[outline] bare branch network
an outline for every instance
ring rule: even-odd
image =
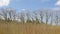
[[[60,13],[59,15],[60,12],[59,11],[49,10],[48,9],[42,10],[36,10],[32,11],[27,9],[25,10],[19,11],[21,12],[16,11],[16,9],[12,8],[7,8],[3,9],[5,8],[0,8],[0,20],[9,21],[19,21],[21,23],[33,23],[37,24],[38,23],[51,24],[51,25],[54,24],[58,25],[60,22],[60,15],[59,17]]]

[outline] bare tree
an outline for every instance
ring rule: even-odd
[[[53,10],[50,14],[51,20],[51,26],[53,22]]]
[[[43,23],[43,19],[44,15],[43,11],[40,11],[40,15],[41,23]]]
[[[0,13],[1,11],[0,15],[3,16],[4,19],[7,20],[7,13],[6,9],[2,8],[0,10]]]
[[[56,16],[56,21],[55,22],[57,26],[58,23],[58,16]]]
[[[56,12],[55,20],[55,24],[58,25],[59,22],[58,21],[59,18]]]
[[[35,22],[38,23],[39,23],[38,16],[37,12],[35,10],[33,13],[34,15],[35,20],[36,18]]]
[[[46,23],[47,25],[50,17],[50,15],[47,9],[46,14]]]
[[[9,20],[11,20],[15,19],[16,14],[16,10],[13,8],[8,8],[7,10],[9,18]]]
[[[32,24],[35,23],[34,16],[35,15],[31,14],[31,20]]]
[[[29,18],[31,18],[30,11],[28,10],[26,10],[27,22],[27,23],[31,23],[31,19]]]
[[[21,12],[17,15],[20,15],[18,17],[21,21],[21,23],[24,23],[25,21],[24,17],[25,17],[24,13],[22,12]]]

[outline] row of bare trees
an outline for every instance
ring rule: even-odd
[[[0,16],[3,20],[11,20],[16,18],[16,10],[13,8],[5,8],[7,9],[1,8],[0,11]],[[1,17],[1,16],[2,16],[3,17]]]
[[[27,10],[23,10],[19,12],[17,11],[13,8],[9,8],[3,9],[5,8],[0,8],[0,19],[2,19],[8,21],[20,21],[22,23],[43,23],[48,24],[48,23],[52,24],[55,23],[57,25],[59,23],[60,19],[59,14],[58,15],[57,11],[53,11],[45,10],[40,10],[36,11],[38,10],[33,11]]]

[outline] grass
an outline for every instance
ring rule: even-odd
[[[27,24],[15,23],[11,22],[11,23],[8,22],[4,23],[0,21],[0,34],[60,34],[60,26],[53,26],[42,24],[30,24],[32,23],[28,24],[27,22]]]

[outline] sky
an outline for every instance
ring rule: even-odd
[[[0,0],[0,5],[1,9],[3,7],[7,8],[5,7],[12,7],[16,9],[17,10],[21,10],[24,9],[22,10],[27,9],[31,9],[31,10],[35,9],[48,8],[48,9],[51,8],[56,9],[60,9],[60,0]]]

